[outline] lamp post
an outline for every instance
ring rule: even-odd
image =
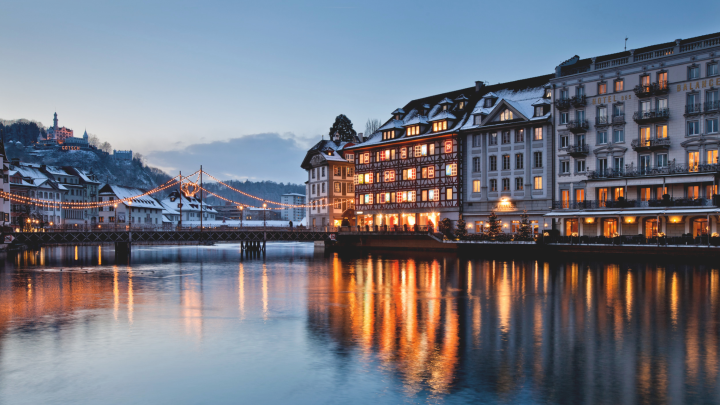
[[[241,229],[243,226],[244,208],[244,207],[245,206],[239,206],[240,214],[240,219],[241,225],[240,223]]]
[[[264,254],[266,246],[266,210],[267,204],[265,203],[263,203],[263,226],[264,230],[263,235],[263,254]]]

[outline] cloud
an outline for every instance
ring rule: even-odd
[[[296,140],[292,134],[263,133],[207,143],[192,144],[182,149],[173,151],[152,151],[146,155],[148,164],[162,169],[173,176],[180,170],[188,174],[198,170],[202,164],[204,171],[224,180],[233,179],[257,181],[268,180],[279,182],[303,183],[306,179],[306,174],[300,165],[307,151],[306,139]]]

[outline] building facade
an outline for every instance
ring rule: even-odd
[[[115,204],[100,207],[99,212],[98,225],[112,225],[129,227],[154,226],[163,226],[163,212],[164,208],[159,202],[150,196],[143,196],[127,201],[119,202]],[[140,195],[145,191],[138,189],[106,184],[99,191],[99,201],[104,202],[109,202],[121,200]]]
[[[307,226],[313,228],[331,226],[340,226],[344,217],[354,225],[354,215],[355,186],[354,182],[355,168],[353,152],[346,150],[357,143],[353,142],[342,142],[337,137],[334,141],[326,140],[321,141],[308,151],[300,167],[307,171],[308,179],[306,186],[307,204],[305,217],[308,218]]]
[[[479,97],[481,84],[477,83],[475,87],[468,88],[411,101],[405,106],[394,111],[391,118],[364,142],[346,149],[344,153],[354,160],[357,174],[355,194],[358,225],[371,227],[378,226],[399,227],[429,226],[437,229],[438,221],[447,218],[454,222],[458,220],[461,214],[463,192],[460,177],[463,171],[461,129],[471,115],[472,107]]]
[[[305,195],[294,193],[289,193],[281,196],[281,203],[285,204],[298,205],[302,207],[286,207],[281,210],[281,220],[291,221],[295,224],[299,224],[305,216],[305,212],[306,210],[304,206],[306,202]]]
[[[720,77],[718,67],[720,60],[720,33],[683,40],[679,40],[614,54],[582,59],[576,56],[558,66],[551,82],[554,94],[553,119],[556,130],[555,164],[557,171],[554,210],[549,216],[557,220],[560,231],[566,235],[614,236],[620,234],[652,237],[662,233],[672,237],[687,234],[697,235],[718,232],[718,195],[720,134],[718,130]]]
[[[7,159],[3,142],[0,140],[0,168],[2,168],[2,176],[0,176],[0,189],[5,193],[10,193],[9,170]],[[11,201],[3,197],[0,197],[0,224],[3,228],[11,225],[10,219],[11,207]]]
[[[538,77],[489,86],[479,85],[478,92],[482,95],[475,105],[470,117],[461,129],[462,140],[465,144],[465,161],[462,179],[465,192],[463,216],[470,233],[483,233],[488,225],[487,220],[491,212],[495,212],[501,221],[503,232],[515,233],[519,230],[522,213],[527,212],[534,232],[538,233],[544,226],[544,216],[552,208],[553,159],[552,138],[553,132],[551,108],[552,104],[549,82],[553,75]]]

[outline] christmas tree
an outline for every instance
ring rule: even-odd
[[[446,218],[444,218],[439,222],[438,226],[438,230],[442,233],[450,240],[453,236],[453,231],[450,219]]]
[[[337,131],[340,137],[340,141],[347,142],[354,142],[357,134],[353,128],[353,124],[349,118],[343,114],[337,116],[333,125],[329,131],[330,140],[334,140],[334,136]]]
[[[492,239],[498,237],[502,232],[500,221],[493,210],[488,218],[488,224],[489,226],[486,233]]]
[[[466,223],[461,217],[457,222],[456,226],[455,235],[457,238],[461,239],[466,236],[467,236],[467,232]]]
[[[526,209],[521,216],[521,221],[517,240],[522,240],[526,241],[533,240],[532,230],[530,224]]]

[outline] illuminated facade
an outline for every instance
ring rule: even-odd
[[[507,233],[518,233],[523,212],[527,211],[533,230],[537,233],[544,225],[544,215],[549,212],[552,204],[552,133],[551,94],[549,82],[553,75],[546,75],[528,79],[482,87],[479,92],[483,95],[474,106],[471,116],[461,129],[466,150],[463,180],[465,193],[463,215],[470,233],[482,233],[487,226],[488,216],[494,211],[502,222],[502,230]]]
[[[63,144],[66,138],[70,138],[73,137],[73,130],[69,129],[65,127],[59,127],[57,113],[54,113],[53,126],[47,130],[47,139],[55,142],[59,144]]]
[[[459,180],[462,172],[462,144],[459,131],[470,115],[471,107],[480,95],[478,86],[415,100],[394,111],[391,118],[362,144],[347,148],[353,155],[357,172],[355,193],[358,225],[371,227],[380,226],[398,227],[431,226],[436,230],[439,221],[447,217],[453,222],[457,221],[461,213],[462,184]]]
[[[335,140],[322,140],[308,151],[300,167],[307,171],[308,179],[306,183],[306,200],[308,205],[305,209],[308,227],[341,226],[343,218],[350,220],[350,225],[354,225],[354,183],[355,165],[352,157],[354,152],[346,150],[356,142],[343,142],[336,136]]]
[[[0,178],[0,190],[6,193],[10,192],[9,176],[7,164],[7,159],[3,142],[0,141],[0,168],[2,168],[2,175]],[[0,197],[0,226],[10,226],[10,219],[11,207],[10,200]]]
[[[576,56],[558,66],[551,82],[554,94],[553,119],[557,130],[555,144],[556,187],[552,217],[558,219],[561,232],[566,235],[613,236],[618,234],[654,237],[661,233],[671,236],[686,234],[699,235],[718,232],[718,185],[720,136],[719,71],[720,33],[665,43],[609,55],[580,59]]]

